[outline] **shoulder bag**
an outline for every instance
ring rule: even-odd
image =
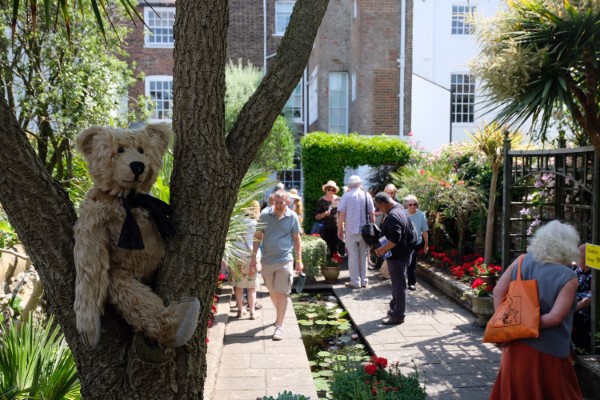
[[[367,200],[367,195],[365,191],[365,212],[367,223],[361,227],[361,235],[364,241],[370,246],[375,247],[379,247],[380,244],[379,241],[381,234],[380,228],[374,223],[369,223],[369,218]]]
[[[518,267],[516,280],[510,282],[509,289],[501,303],[487,324],[483,340],[483,342],[494,343],[500,343],[509,342],[517,339],[532,338],[537,338],[539,335],[540,311],[539,298],[537,284],[537,280],[522,280],[521,271],[522,260],[524,256],[520,255],[518,262]]]

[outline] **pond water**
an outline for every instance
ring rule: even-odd
[[[331,291],[320,291],[316,292],[306,291],[301,294],[293,294],[292,299],[298,322],[310,364],[314,382],[320,399],[330,399],[329,382],[335,370],[344,368],[344,364],[347,360],[358,361],[368,361],[371,355],[350,319],[348,312],[342,308],[337,298]]]

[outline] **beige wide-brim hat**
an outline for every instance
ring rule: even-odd
[[[340,189],[339,188],[334,181],[331,180],[322,186],[322,190],[325,192],[327,187],[331,187],[335,189],[335,193],[338,193]]]

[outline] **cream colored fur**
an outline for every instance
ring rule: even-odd
[[[100,341],[100,317],[107,303],[111,304],[135,330],[143,332],[145,336],[165,347],[176,347],[184,344],[192,337],[198,319],[199,303],[196,298],[185,298],[166,307],[161,298],[156,295],[147,284],[152,278],[164,254],[165,246],[163,239],[148,211],[143,208],[133,208],[132,212],[139,226],[144,244],[144,250],[128,250],[116,247],[125,217],[122,199],[131,192],[148,193],[156,178],[169,142],[170,130],[166,124],[154,124],[135,130],[122,130],[105,127],[92,127],[80,133],[77,139],[77,148],[85,158],[94,182],[79,210],[79,218],[74,227],[75,246],[74,255],[77,276],[74,308],[77,326],[84,346],[93,347]],[[130,166],[131,162],[144,163],[144,172],[136,178]]]

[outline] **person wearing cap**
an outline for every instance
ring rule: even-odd
[[[282,340],[284,335],[283,328],[283,323],[288,303],[288,297],[291,291],[294,264],[299,275],[303,269],[301,254],[301,241],[300,226],[297,214],[288,208],[288,193],[284,190],[278,190],[273,196],[273,206],[265,208],[261,213],[254,237],[252,249],[252,256],[249,266],[249,275],[255,274],[257,269],[257,254],[262,242],[261,256],[262,276],[276,311],[275,329],[272,340]]]
[[[368,284],[367,271],[367,259],[369,247],[362,237],[361,232],[363,226],[369,223],[375,223],[374,204],[371,195],[362,188],[362,179],[357,175],[352,175],[349,179],[348,183],[349,191],[344,194],[341,199],[338,208],[338,238],[343,241],[345,240],[348,258],[348,264],[350,280],[345,286],[353,289],[366,288]]]
[[[337,234],[337,210],[340,199],[337,195],[339,188],[334,181],[330,180],[321,187],[325,195],[318,199],[315,209],[315,220],[323,224],[323,235],[322,239],[327,243],[330,257],[335,253],[339,253],[339,242]]]

